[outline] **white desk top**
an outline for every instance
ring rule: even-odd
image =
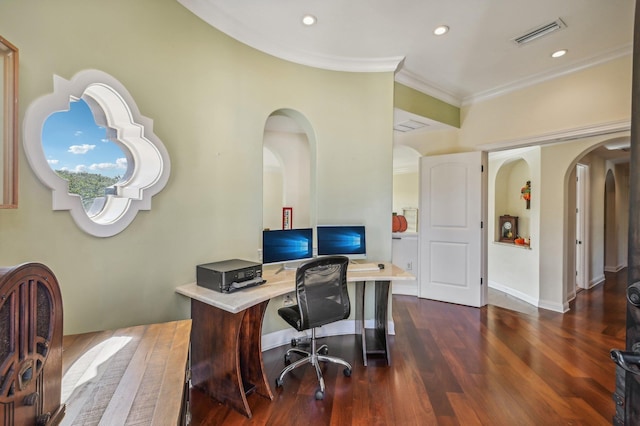
[[[285,270],[276,274],[278,267],[268,266],[263,268],[263,277],[267,282],[258,286],[240,290],[228,294],[222,293],[199,286],[194,282],[177,287],[176,292],[183,295],[232,313],[237,313],[243,310],[275,297],[295,291],[295,270]],[[347,282],[415,280],[415,276],[388,262],[383,262],[385,266],[384,270],[376,271],[348,272],[347,277]]]

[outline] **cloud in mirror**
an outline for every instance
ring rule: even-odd
[[[48,163],[54,171],[83,172],[94,173],[113,178],[123,176],[127,169],[127,158],[122,148],[107,136],[107,128],[97,125],[90,109],[86,102],[81,99],[70,103],[69,111],[62,111],[51,114],[43,126],[42,143]]]

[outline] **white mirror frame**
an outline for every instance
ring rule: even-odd
[[[124,230],[133,220],[139,210],[150,210],[152,197],[163,189],[170,175],[170,162],[168,154],[160,139],[153,133],[153,121],[141,115],[133,98],[120,82],[108,74],[98,70],[85,70],[78,73],[68,81],[54,74],[54,92],[33,101],[26,111],[23,126],[23,142],[26,156],[32,169],[41,182],[51,189],[53,210],[68,210],[76,223],[83,231],[98,237],[110,237]],[[42,144],[42,132],[45,122],[52,113],[69,110],[72,99],[83,99],[90,105],[96,122],[115,131],[119,142],[129,151],[131,162],[125,180],[116,184],[116,194],[107,196],[105,207],[95,216],[89,217],[85,211],[79,195],[69,194],[68,181],[58,176],[51,168],[47,161]]]

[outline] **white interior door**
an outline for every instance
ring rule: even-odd
[[[485,305],[487,296],[486,221],[487,156],[485,152],[470,152],[466,153],[424,157],[420,158],[420,219],[419,248],[420,270],[419,297],[478,307]]]
[[[575,252],[576,268],[576,279],[575,283],[577,288],[588,288],[587,275],[586,269],[588,264],[586,258],[586,251],[587,235],[586,228],[588,209],[587,210],[588,186],[588,181],[589,173],[588,166],[577,163],[576,168],[576,248]]]

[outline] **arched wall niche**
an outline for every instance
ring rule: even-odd
[[[499,216],[505,215],[509,215],[518,217],[518,235],[524,238],[529,238],[531,227],[531,210],[527,209],[527,205],[526,201],[522,199],[521,190],[524,185],[532,180],[532,173],[528,163],[523,157],[514,157],[508,159],[501,164],[496,174],[494,189],[495,199],[494,206],[495,210],[494,221],[494,241],[499,241]]]
[[[102,71],[90,69],[78,72],[70,81],[54,75],[54,92],[35,100],[26,110],[23,125],[23,141],[26,157],[33,171],[42,183],[52,190],[52,210],[68,210],[78,227],[89,234],[99,237],[110,237],[122,231],[133,221],[139,210],[150,210],[152,197],[164,189],[170,174],[170,158],[163,144],[153,131],[153,121],[141,114],[133,98],[128,91],[116,78]],[[129,166],[123,178],[113,186],[110,192],[104,194],[104,203],[98,211],[86,212],[79,195],[69,193],[69,182],[58,175],[50,167],[42,145],[42,134],[45,123],[52,114],[70,109],[71,103],[81,99],[88,104],[92,112],[94,122],[106,128],[109,135],[123,148]]]
[[[314,227],[316,223],[316,172],[315,135],[309,122],[300,112],[290,109],[280,109],[270,114],[265,123],[265,128],[263,138],[263,228],[274,229],[282,229],[282,207],[289,207],[293,209],[292,224],[294,228]]]

